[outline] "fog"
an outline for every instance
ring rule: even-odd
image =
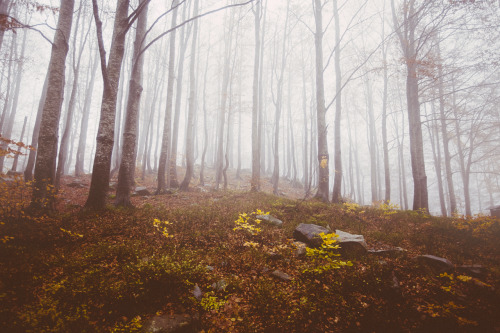
[[[262,183],[272,182],[276,195],[284,184],[301,187],[304,197],[317,197],[330,201],[353,201],[362,204],[389,201],[405,209],[427,209],[435,215],[488,213],[487,207],[500,204],[499,165],[500,115],[499,111],[500,3],[496,1],[430,3],[416,0],[342,1],[228,0],[140,1],[149,4],[149,9],[141,8],[137,0],[99,1],[95,2],[102,25],[103,49],[106,60],[111,55],[117,3],[130,3],[127,16],[139,7],[147,18],[145,37],[138,36],[143,66],[133,55],[138,19],[133,15],[128,17],[130,28],[126,31],[123,57],[117,85],[109,84],[116,92],[116,108],[111,109],[114,131],[101,131],[101,143],[112,142],[112,154],[100,154],[100,142],[96,139],[102,118],[104,82],[100,64],[96,25],[91,0],[75,0],[65,70],[63,98],[59,116],[52,120],[58,125],[58,154],[65,154],[62,174],[75,175],[80,137],[84,138],[83,173],[92,175],[92,183],[104,182],[108,187],[109,177],[97,176],[95,156],[109,161],[108,175],[115,181],[126,154],[122,153],[126,135],[132,141],[133,164],[123,177],[132,179],[123,185],[127,196],[133,188],[133,179],[146,174],[158,179],[158,194],[170,188],[200,186],[200,168],[214,171],[216,177],[205,182],[205,187],[224,188],[225,173],[247,172],[247,189],[259,189]],[[1,137],[31,145],[38,112],[48,114],[50,107],[45,100],[40,101],[46,75],[51,72],[50,59],[60,13],[58,1],[2,1],[0,9],[13,23],[2,27],[0,97]],[[138,102],[136,130],[124,135],[126,115],[134,98]],[[142,67],[141,94],[129,88],[133,71]],[[20,156],[15,171],[24,172],[29,161],[27,154]],[[14,159],[6,158],[2,163],[2,173],[12,169]],[[48,183],[55,183],[56,168],[54,164],[49,169]],[[162,160],[166,164],[164,185],[158,173]],[[65,129],[68,133],[67,150],[60,148]],[[196,167],[188,180],[184,175],[191,163]],[[73,94],[75,112],[67,122]],[[88,111],[89,126],[84,130],[81,123]],[[39,138],[50,131],[42,122]],[[169,163],[176,163],[180,172],[173,174]],[[37,158],[35,168],[42,169],[42,161]],[[334,183],[341,194],[335,197]],[[21,138],[25,116],[27,126]]]

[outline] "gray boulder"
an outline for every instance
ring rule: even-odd
[[[368,251],[369,254],[374,255],[380,257],[393,257],[391,258],[402,256],[406,254],[406,250],[400,247],[395,247],[397,248],[394,248],[378,250],[373,249]]]
[[[194,333],[198,332],[199,324],[199,316],[197,315],[193,316],[188,314],[174,314],[172,315],[161,315],[155,316],[147,321],[144,327],[144,333]]]
[[[292,280],[292,277],[286,273],[283,272],[279,270],[275,270],[274,272],[273,270],[272,276],[273,276],[283,281],[287,281],[287,282]]]
[[[135,192],[134,194],[138,196],[148,196],[152,194],[147,190],[147,188],[145,187],[137,187],[135,188]]]
[[[283,223],[284,222],[270,215],[257,215],[256,218],[262,221],[272,225],[278,226],[282,226]]]
[[[306,254],[306,247],[307,247],[305,243],[298,241],[296,241],[292,243],[295,247],[296,248],[295,255],[298,257],[302,256]]]
[[[322,240],[319,234],[323,232],[323,233],[327,234],[331,232],[326,228],[318,225],[312,224],[305,224],[301,223],[293,232],[293,237],[298,241],[305,243],[311,247],[318,247],[322,245]]]
[[[339,236],[337,239],[340,246],[340,251],[343,255],[350,256],[356,256],[365,255],[367,252],[367,245],[363,235],[351,234],[340,230],[336,230],[335,233]]]
[[[414,258],[420,264],[429,268],[436,273],[440,273],[449,272],[453,270],[454,266],[448,259],[431,255],[421,255]]]

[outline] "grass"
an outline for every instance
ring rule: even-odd
[[[492,332],[499,328],[500,234],[499,221],[484,217],[469,219],[431,217],[412,212],[397,211],[391,213],[376,207],[359,207],[348,209],[342,205],[329,205],[316,201],[293,200],[261,193],[221,191],[205,193],[195,192],[170,194],[146,198],[135,198],[136,209],[108,209],[100,214],[78,210],[78,195],[61,205],[57,215],[25,219],[11,210],[0,229],[0,235],[14,237],[0,243],[0,327],[6,332],[138,332],[147,319],[159,313],[199,313],[204,332]],[[310,269],[315,263],[306,257],[296,257],[290,238],[298,223],[313,223],[364,235],[370,247],[381,248],[400,246],[407,250],[406,255],[393,258],[364,257],[353,260],[353,265],[320,273]],[[446,257],[457,265],[480,264],[486,268],[486,273],[477,277],[454,272],[445,277],[419,267],[412,257],[419,254],[431,254]],[[254,235],[233,229],[240,213],[253,213],[258,208],[285,221],[281,229],[261,223],[262,232]],[[286,272],[294,279],[286,283],[269,274],[276,269]],[[171,222],[165,225],[169,238],[154,226],[154,219]],[[200,300],[193,297],[192,291],[196,283],[206,295]],[[224,279],[227,288],[216,290],[210,285]]]

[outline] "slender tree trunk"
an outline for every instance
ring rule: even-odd
[[[13,163],[11,169],[12,171],[16,172],[17,170],[18,161],[21,150],[20,146],[17,151],[17,153],[14,157]],[[22,142],[23,140],[24,135],[26,127],[27,120],[27,116],[25,116],[21,134],[20,139],[19,141]]]
[[[175,79],[174,67],[175,61],[176,30],[172,30],[170,37],[170,41],[168,75],[166,108],[164,121],[164,125],[161,150],[158,169],[158,185],[156,194],[159,194],[165,191],[170,184],[165,181],[165,176],[167,169],[167,163],[169,160],[170,154],[171,132],[171,123],[173,99],[173,87]],[[175,8],[172,13],[172,21],[171,26],[173,29],[176,25],[178,7],[178,0],[174,0],[171,6]]]
[[[39,103],[38,110],[33,131],[31,141],[31,145],[34,149],[30,150],[26,167],[24,173],[24,178],[26,182],[33,180],[33,170],[35,163],[36,154],[38,145],[38,141],[43,110],[47,93],[49,73],[47,72],[42,90],[42,92]]]
[[[429,136],[431,143],[432,150],[436,172],[438,191],[439,195],[441,212],[442,216],[446,217],[447,213],[444,195],[443,183],[441,167],[441,153],[439,136],[437,120],[433,119],[428,128]],[[433,100],[431,103],[432,113],[435,116],[435,104]]]
[[[382,41],[383,69],[383,90],[382,113],[382,135],[383,147],[384,169],[385,190],[384,201],[387,203],[389,203],[391,199],[391,182],[390,175],[389,154],[387,128],[387,110],[388,88],[388,79],[387,56],[387,48],[385,42],[385,23],[383,20],[382,27]]]
[[[254,69],[253,76],[252,123],[252,168],[251,191],[258,191],[260,188],[260,171],[261,165],[260,161],[261,157],[260,144],[260,136],[263,134],[259,130],[259,114],[260,110],[259,105],[259,88],[260,80],[259,76],[261,48],[260,39],[260,28],[261,12],[262,4],[259,0],[255,5],[254,15],[255,33]]]
[[[207,51],[207,55],[206,59],[204,76],[203,93],[203,126],[204,130],[203,131],[204,135],[203,146],[203,150],[201,159],[200,174],[200,185],[203,186],[205,185],[204,174],[205,165],[205,161],[209,140],[208,130],[207,123],[206,90],[207,85],[208,67],[210,56],[210,40],[209,42],[209,46]]]
[[[197,46],[198,28],[198,20],[194,20],[193,37],[191,49],[190,70],[190,82],[189,105],[187,125],[186,156],[186,174],[180,186],[180,190],[187,190],[194,172],[194,137],[195,121],[197,106],[197,93],[196,88],[197,82],[195,72]],[[194,6],[193,15],[194,17],[198,15],[199,0],[194,0]]]
[[[217,140],[216,171],[215,189],[219,189],[219,186],[222,180],[224,159],[224,132],[228,92],[229,83],[231,67],[230,60],[230,55],[232,50],[233,32],[234,12],[231,10],[230,17],[229,30],[226,37],[225,44],[225,49],[224,53],[225,57],[224,62],[221,97],[221,106],[218,118]]]
[[[85,207],[91,209],[104,209],[106,202],[106,197],[109,187],[111,161],[114,139],[114,131],[117,97],[117,88],[119,83],[122,63],[124,53],[125,39],[129,23],[128,16],[129,0],[118,0],[117,5],[114,28],[108,64],[105,63],[105,53],[102,35],[102,23],[98,16],[97,0],[93,0],[94,10],[94,15],[98,33],[99,47],[101,58],[101,66],[104,83],[104,89],[102,99],[100,119],[96,142],[96,148],[89,194]]]
[[[136,32],[133,53],[127,105],[123,135],[123,144],[118,179],[115,203],[115,206],[132,206],[130,199],[130,194],[135,184],[135,174],[137,143],[137,135],[139,111],[143,86],[142,78],[143,70],[144,56],[140,53],[142,48],[147,26],[147,14],[149,1],[145,0],[141,0],[138,6],[144,6],[141,11],[137,20]]]
[[[323,47],[322,42],[324,31],[323,33],[322,14],[322,2],[319,0],[313,0],[313,4],[315,15],[315,43],[316,65],[316,95],[317,119],[318,155],[319,168],[318,171],[318,190],[316,194],[316,197],[325,202],[329,202],[329,160],[327,136],[325,97],[324,96],[324,81],[323,74],[324,70],[323,59]]]
[[[78,33],[80,25],[79,23],[82,12],[82,1],[79,9],[75,24],[75,28],[73,40],[73,57],[72,61],[73,79],[71,92],[67,112],[65,125],[60,145],[59,151],[58,162],[55,181],[55,189],[58,191],[60,187],[60,180],[64,172],[65,165],[68,158],[68,149],[70,137],[70,134],[72,130],[74,111],[76,102],[79,82],[79,74],[81,59],[88,34],[84,39],[83,32],[80,41],[80,51],[78,56],[78,60],[76,60],[77,56],[76,42],[78,37]]]
[[[75,176],[80,176],[84,174],[84,167],[85,155],[87,139],[88,125],[90,116],[90,109],[92,100],[92,96],[94,88],[95,79],[99,62],[99,54],[100,53],[96,52],[94,60],[90,67],[91,60],[89,60],[90,74],[90,79],[88,79],[88,84],[86,88],[85,96],[83,105],[82,116],[78,146],[76,157],[75,170]]]
[[[10,105],[10,113],[4,129],[1,134],[6,138],[9,139],[11,138],[14,125],[15,118],[17,113],[19,97],[20,91],[24,64],[25,62],[24,57],[26,46],[26,40],[27,32],[25,31],[23,36],[23,40],[21,46],[21,52],[20,57],[21,58],[17,59],[17,51],[16,54],[17,67],[16,72],[16,78],[14,83],[12,101]],[[0,173],[3,169],[5,156],[0,156]],[[16,49],[16,44],[12,46]]]
[[[336,90],[336,95],[335,130],[334,137],[335,135],[334,152],[334,185],[332,195],[332,202],[336,203],[340,203],[342,199],[341,196],[341,185],[343,176],[341,150],[341,124],[342,102],[342,98],[341,94],[342,90],[342,81],[340,61],[340,54],[341,50],[340,43],[341,42],[340,35],[340,23],[337,1],[333,1],[333,6],[335,25],[335,42],[336,40],[335,58]]]
[[[49,190],[53,183],[55,175],[55,165],[57,156],[58,130],[63,98],[65,75],[65,62],[69,47],[74,5],[74,0],[65,0],[61,2],[57,29],[55,33],[51,56],[48,71],[48,80],[47,97],[45,101],[40,128],[39,141],[34,176],[35,182],[33,188],[32,203],[31,207],[34,209],[54,209],[54,193]]]
[[[182,88],[184,72],[184,64],[185,54],[190,34],[190,30],[186,33],[186,29],[184,25],[181,29],[180,38],[180,48],[177,78],[176,77],[177,83],[174,118],[172,130],[172,139],[171,152],[169,162],[169,177],[170,187],[177,188],[180,186],[177,178],[177,155],[179,132],[179,126],[182,95]],[[184,7],[182,18],[184,22],[186,15],[186,7]]]

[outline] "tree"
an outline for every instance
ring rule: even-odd
[[[54,200],[53,193],[49,190],[53,184],[55,173],[55,164],[57,156],[58,130],[63,98],[65,75],[65,62],[69,47],[74,5],[74,0],[62,0],[59,14],[58,23],[54,38],[48,72],[48,78],[47,97],[44,105],[40,129],[38,149],[34,175],[35,184],[34,182],[31,208],[36,209],[53,209]]]
[[[327,129],[325,117],[326,113],[324,90],[324,79],[323,74],[324,70],[323,61],[323,35],[324,35],[322,19],[322,4],[320,0],[313,0],[313,5],[315,21],[315,30],[314,34],[315,42],[316,66],[316,96],[317,122],[318,152],[317,150],[319,164],[318,173],[318,190],[315,196],[325,202],[329,202],[329,160],[327,136]]]
[[[259,0],[255,5],[254,14],[255,34],[255,44],[253,76],[252,101],[252,167],[251,190],[256,191],[260,190],[260,161],[261,157],[260,146],[260,141],[258,129],[259,107],[259,73],[261,48],[260,39],[260,28],[261,12],[262,4]]]
[[[391,5],[396,33],[399,39],[401,49],[404,57],[406,70],[406,90],[408,115],[411,161],[414,186],[413,210],[423,209],[428,211],[429,207],[428,201],[427,178],[425,167],[421,119],[419,95],[419,64],[421,53],[430,35],[436,32],[445,13],[443,12],[433,15],[434,6],[433,2],[414,0],[404,0],[402,6],[403,10],[401,23],[398,20],[395,7],[394,0],[391,0]],[[420,25],[425,25],[425,27],[420,29]],[[426,17],[428,22],[423,21]]]
[[[198,24],[198,19],[194,23],[193,38],[191,48],[190,71],[190,87],[187,125],[186,144],[186,174],[180,186],[180,190],[187,190],[194,171],[194,133],[195,119],[197,104],[196,87],[197,83],[195,73],[196,54],[197,50]],[[198,12],[199,0],[194,0],[193,16],[197,16]]]
[[[165,109],[164,125],[161,150],[158,169],[158,184],[156,194],[162,193],[170,184],[166,184],[165,177],[167,162],[168,160],[169,162],[171,134],[171,122],[173,99],[173,87],[175,79],[174,69],[175,57],[176,23],[178,7],[178,0],[174,0],[172,4],[173,9],[172,16],[170,41],[168,75],[167,92],[166,111]]]
[[[117,0],[116,14],[109,58],[107,64],[102,31],[102,23],[99,16],[97,0],[93,0],[93,9],[96,26],[101,65],[101,69],[104,85],[101,108],[101,112],[96,142],[96,148],[89,194],[85,206],[87,208],[100,209],[104,208],[107,191],[109,187],[111,160],[114,138],[114,131],[117,97],[117,92],[125,46],[125,39],[127,32],[149,0],[141,3],[137,9],[128,17],[128,11],[130,0]]]
[[[138,17],[134,45],[132,61],[132,70],[130,79],[126,115],[123,133],[123,144],[118,179],[115,204],[117,206],[131,206],[130,197],[130,193],[135,182],[134,178],[136,161],[138,116],[142,92],[143,91],[142,80],[144,57],[141,51],[146,32],[147,22],[148,0],[141,0],[139,5],[142,9]]]

